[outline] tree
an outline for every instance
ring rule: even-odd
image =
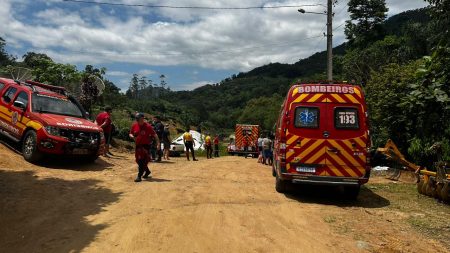
[[[23,61],[27,67],[33,68],[40,67],[40,65],[43,63],[41,62],[49,61],[53,62],[53,61],[50,57],[45,54],[32,52],[27,52],[26,54],[22,56]]]
[[[248,102],[241,115],[238,120],[240,123],[249,124],[256,124],[260,125],[264,129],[271,130],[276,122],[280,110],[280,106],[282,103],[282,97],[277,94],[271,97],[262,97],[253,99]]]
[[[377,41],[373,43],[365,49],[350,49],[344,57],[342,63],[342,69],[344,76],[347,80],[354,80],[364,85],[366,83],[370,80],[372,74],[377,72],[384,66],[391,63],[395,63],[402,64],[418,57],[412,53],[409,48],[405,46],[406,43],[404,38],[399,38],[395,36],[388,36],[381,40]]]
[[[145,97],[147,92],[148,83],[146,78],[147,77],[143,76],[139,79],[139,97]]]
[[[8,54],[5,49],[6,44],[5,40],[1,37],[0,38],[0,67],[9,65],[14,63],[15,61],[14,57]]]
[[[384,35],[382,24],[386,18],[388,9],[386,6],[385,0],[350,0],[348,3],[348,11],[350,14],[350,20],[346,21],[345,32],[347,39],[349,40],[350,46],[360,48],[367,46],[371,42],[383,37]]]
[[[130,97],[128,98],[136,99],[138,98],[140,89],[139,84],[139,75],[137,74],[133,74],[133,76],[130,82],[130,85],[127,94]]]
[[[392,63],[384,66],[378,71],[373,73],[373,78],[367,84],[365,88],[366,99],[370,114],[371,136],[375,147],[383,146],[388,139],[393,139],[402,151],[406,151],[408,147],[408,141],[412,136],[410,123],[414,115],[409,115],[405,113],[405,109],[400,106],[402,99],[408,91],[408,87],[410,83],[415,81],[414,74],[421,61],[403,65]]]

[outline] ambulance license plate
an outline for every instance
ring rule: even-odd
[[[75,150],[74,148],[72,154],[77,155],[87,155],[89,154],[89,150],[87,149],[79,149],[75,148]]]
[[[300,166],[296,168],[296,171],[302,173],[310,173],[314,174],[316,172],[316,168],[314,167],[313,167]]]

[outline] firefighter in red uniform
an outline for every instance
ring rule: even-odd
[[[109,150],[109,146],[111,141],[112,136],[112,122],[111,118],[112,108],[108,106],[106,106],[103,112],[98,115],[96,119],[96,122],[103,130],[105,138],[105,151],[104,155],[108,157],[110,155],[112,155]]]
[[[135,154],[136,162],[138,165],[138,175],[134,182],[142,182],[142,177],[146,179],[151,177],[151,172],[148,167],[148,164],[151,158],[149,152],[152,141],[156,141],[157,145],[157,149],[160,150],[160,142],[158,137],[152,126],[147,122],[146,122],[142,113],[136,113],[136,122],[132,126],[130,132],[129,137],[135,141],[136,145]]]
[[[216,135],[215,139],[214,137],[214,155],[215,157],[219,157],[219,136]]]

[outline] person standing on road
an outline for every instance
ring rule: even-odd
[[[219,157],[219,137],[217,134],[214,139],[214,157]]]
[[[164,148],[164,159],[166,160],[170,160],[169,156],[170,152],[170,147],[171,141],[169,128],[169,124],[166,124],[162,135],[162,140]]]
[[[248,154],[249,148],[249,139],[247,134],[245,134],[243,140],[244,156],[246,159]]]
[[[266,165],[268,164],[270,156],[270,151],[272,144],[271,139],[270,141],[269,136],[268,136],[263,139],[263,164]]]
[[[111,117],[112,109],[109,105],[104,108],[104,112],[100,113],[96,118],[96,122],[99,127],[103,129],[103,131],[105,139],[105,145],[104,156],[108,157],[114,155],[110,152],[109,148],[112,136],[112,122]]]
[[[207,159],[212,159],[212,152],[213,154],[212,145],[212,140],[210,135],[208,133],[207,136],[205,138],[205,144],[207,155]]]
[[[151,178],[151,172],[148,167],[148,164],[150,160],[150,156],[149,152],[151,143],[156,142],[158,151],[160,148],[160,142],[158,137],[153,128],[149,123],[145,121],[143,113],[137,113],[135,117],[136,121],[132,126],[129,135],[130,138],[134,140],[136,144],[135,153],[136,162],[138,165],[138,175],[134,182],[140,182],[143,180],[140,178],[148,179],[146,178]]]
[[[195,145],[192,134],[191,134],[189,129],[187,129],[183,136],[183,140],[185,145],[186,151],[186,157],[188,161],[190,161],[189,152],[191,151],[192,153],[193,161],[198,161],[195,157],[195,153],[194,149]]]
[[[258,161],[256,162],[261,163],[263,162],[263,140],[262,133],[257,140],[258,152],[259,153],[258,157]]]
[[[164,131],[164,126],[159,117],[157,116],[155,116],[154,119],[154,124],[155,128],[154,129],[156,133],[157,134],[159,139],[162,140],[162,136]],[[157,161],[160,162],[162,158],[163,155],[161,149],[159,149],[161,148],[157,149]]]

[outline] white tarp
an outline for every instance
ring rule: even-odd
[[[195,146],[194,145],[194,150],[204,150],[204,142],[205,136],[200,134],[199,132],[192,130],[190,130],[190,134],[191,134],[194,140]],[[184,145],[183,138],[183,134],[173,140],[173,143]]]
[[[377,171],[388,171],[389,169],[389,167],[382,166],[379,166],[372,168],[372,170]]]

